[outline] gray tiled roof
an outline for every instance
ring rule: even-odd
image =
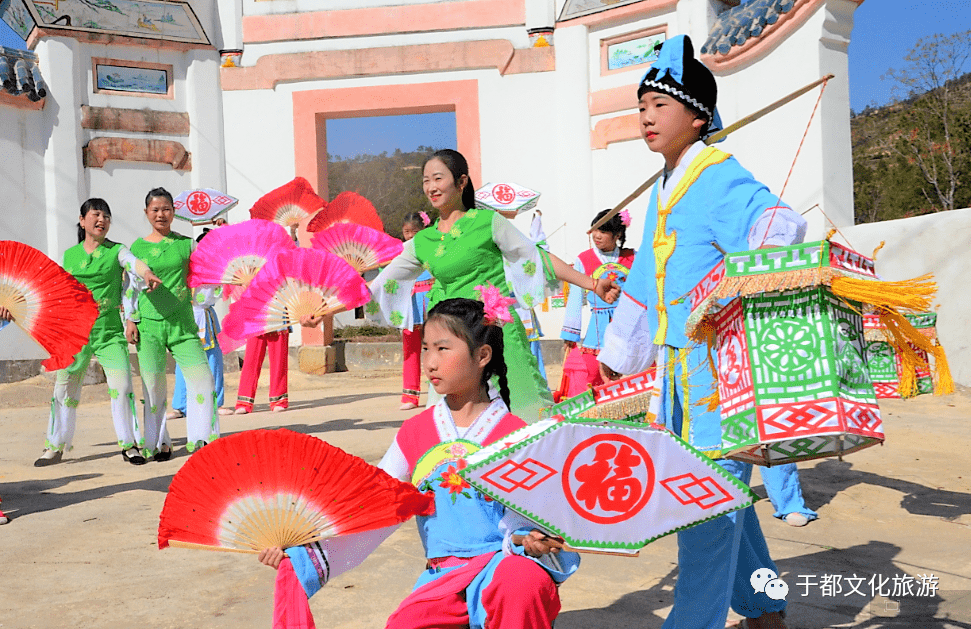
[[[701,50],[702,54],[727,54],[733,46],[741,46],[750,38],[760,36],[766,26],[776,23],[779,17],[792,9],[797,0],[750,0],[750,1],[722,12],[718,17],[710,32],[709,36]]]
[[[0,82],[2,82],[2,90],[15,96],[24,95],[30,100],[36,102],[45,97],[47,93],[47,87],[39,68],[36,54],[30,51],[13,49],[0,46]]]

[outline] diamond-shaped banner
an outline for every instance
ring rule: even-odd
[[[487,183],[475,192],[475,202],[477,208],[495,210],[500,212],[518,214],[529,210],[536,206],[540,193],[514,183]]]
[[[511,434],[504,441],[482,449],[468,458],[469,466],[459,473],[480,492],[528,518],[550,533],[561,537],[574,549],[633,553],[659,537],[752,504],[757,498],[747,487],[713,461],[668,431],[633,422],[601,421],[556,417],[539,422]]]
[[[238,203],[238,199],[232,197],[225,193],[212,189],[195,189],[185,191],[178,195],[173,201],[176,217],[189,222],[194,225],[208,224],[215,220],[218,216],[226,212]]]

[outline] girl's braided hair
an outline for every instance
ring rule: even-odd
[[[601,231],[613,234],[618,240],[619,247],[623,250],[626,239],[626,227],[623,223],[620,214],[616,214],[609,220],[596,229]],[[591,222],[591,227],[611,210],[608,208],[598,213]]]
[[[429,311],[426,324],[434,320],[438,322],[453,334],[464,340],[469,348],[470,354],[483,345],[489,345],[493,351],[491,359],[482,372],[482,383],[487,386],[491,376],[497,376],[500,395],[506,406],[510,407],[510,397],[507,376],[507,368],[503,355],[503,334],[500,326],[490,325],[485,322],[484,304],[480,301],[463,298],[455,298],[441,301]]]

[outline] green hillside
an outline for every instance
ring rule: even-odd
[[[971,206],[971,72],[947,84],[947,95],[937,90],[914,96],[907,100],[877,108],[868,108],[851,118],[855,210],[857,223],[888,220]],[[949,142],[945,140],[944,126],[939,115],[945,95],[950,113]],[[952,207],[947,207],[947,198],[952,198]]]

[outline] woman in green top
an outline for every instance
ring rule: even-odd
[[[446,149],[435,153],[424,163],[423,188],[427,198],[440,217],[431,227],[423,230],[405,244],[402,254],[393,260],[371,284],[374,301],[391,324],[406,330],[412,327],[411,295],[413,282],[426,269],[433,275],[435,283],[429,294],[429,308],[448,298],[480,298],[478,286],[495,285],[506,297],[512,293],[523,307],[532,308],[544,300],[547,290],[555,292],[559,280],[593,291],[610,303],[618,296],[619,288],[607,278],[595,280],[576,271],[573,267],[538,247],[497,212],[475,208],[474,190],[465,158],[457,151]],[[504,353],[511,396],[511,412],[529,421],[538,420],[540,408],[552,404],[552,397],[529,346],[524,327],[514,308],[509,307],[513,323],[503,327]]]
[[[145,448],[142,455],[161,461],[168,460],[172,454],[171,441],[166,426],[167,385],[165,372],[166,350],[170,351],[184,375],[187,391],[186,428],[187,434],[187,449],[190,453],[219,436],[218,418],[215,412],[214,382],[193,314],[191,292],[186,282],[190,255],[196,246],[196,240],[171,231],[174,210],[172,195],[163,188],[154,188],[146,197],[145,215],[152,227],[151,234],[135,241],[131,247],[132,253],[154,269],[163,284],[151,292],[141,291],[142,285],[133,277],[132,310],[125,328],[128,341],[136,344],[144,394],[144,418]]]
[[[137,448],[142,442],[135,411],[128,351],[120,311],[125,270],[137,276],[151,288],[159,285],[160,279],[124,246],[106,238],[111,222],[111,210],[102,198],[90,198],[81,206],[78,228],[79,244],[64,252],[63,267],[89,289],[99,306],[99,315],[91,330],[88,342],[76,356],[74,363],[67,368],[57,371],[44,452],[34,465],[40,467],[59,463],[64,451],[71,449],[83,379],[92,356],[96,356],[106,375],[114,426],[123,458],[134,464],[146,463]]]

